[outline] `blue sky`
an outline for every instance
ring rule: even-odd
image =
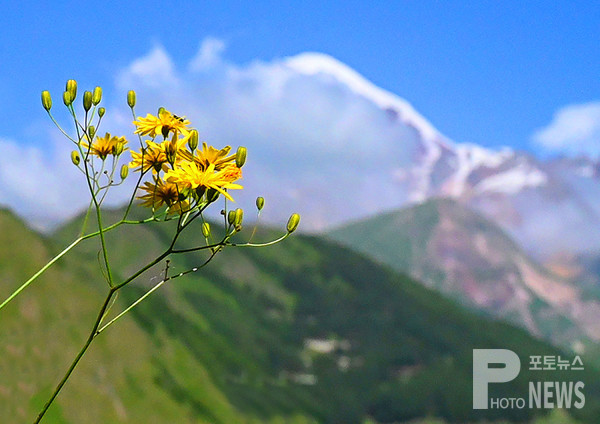
[[[406,99],[443,134],[457,142],[471,142],[495,149],[505,145],[541,156],[559,154],[600,154],[600,30],[600,6],[592,2],[442,1],[222,2],[168,1],[120,2],[107,0],[94,2],[14,2],[4,6],[0,42],[3,61],[0,71],[0,148],[8,159],[0,163],[0,203],[8,203],[23,215],[39,222],[57,222],[77,212],[85,203],[84,187],[69,164],[69,144],[59,138],[40,105],[40,91],[49,89],[58,107],[66,79],[77,78],[81,90],[102,85],[110,132],[130,133],[131,121],[123,108],[126,90],[136,88],[142,115],[162,105],[189,117],[210,143],[247,144],[258,163],[244,178],[248,185],[269,184],[269,195],[285,198],[277,217],[289,213],[289,205],[302,207],[307,197],[323,207],[318,211],[302,211],[315,228],[325,226],[331,203],[344,213],[355,192],[363,193],[353,201],[356,216],[400,206],[404,194],[393,181],[409,152],[410,136],[380,120],[381,111],[340,89],[309,78],[295,78],[285,66],[285,58],[309,51],[326,53],[349,66],[380,87]],[[382,158],[398,158],[382,167]],[[60,201],[66,196],[75,200],[68,204]],[[40,184],[45,184],[46,191],[40,196]],[[405,146],[398,145],[398,139],[408,140]],[[328,190],[314,191],[327,184]],[[321,175],[311,173],[317,166]]]
[[[350,66],[378,85],[407,99],[443,133],[455,141],[469,141],[488,146],[512,145],[518,148],[531,148],[530,139],[535,130],[548,124],[555,112],[566,105],[585,103],[600,99],[600,30],[600,7],[597,2],[435,1],[360,2],[356,1],[312,2],[243,2],[147,1],[142,8],[137,3],[112,1],[48,3],[25,1],[11,3],[3,8],[3,26],[0,32],[3,62],[0,73],[0,100],[3,112],[0,116],[0,135],[27,138],[29,122],[41,114],[38,104],[39,92],[47,88],[59,91],[67,78],[75,77],[83,84],[109,86],[118,70],[157,44],[163,45],[176,64],[183,63],[195,54],[201,40],[208,36],[221,38],[227,43],[226,57],[234,63],[246,63],[256,59],[269,60],[308,51],[320,51],[331,55]]]

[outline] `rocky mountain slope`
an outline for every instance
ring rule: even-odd
[[[543,267],[527,255],[503,230],[480,214],[465,208],[461,203],[448,199],[436,199],[419,205],[381,215],[344,226],[329,233],[330,237],[400,271],[405,272],[429,286],[449,295],[462,303],[479,309],[527,328],[531,333],[562,345],[577,347],[585,340],[600,341],[600,300],[569,279],[563,278]]]

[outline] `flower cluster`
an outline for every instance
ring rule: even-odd
[[[203,215],[204,210],[221,196],[233,201],[228,191],[243,188],[235,182],[242,178],[241,169],[246,160],[246,149],[240,146],[233,155],[229,146],[219,149],[202,142],[200,149],[198,131],[192,128],[188,120],[161,108],[155,116],[135,117],[136,93],[131,89],[127,94],[127,103],[134,117],[135,132],[140,140],[140,151],[130,151],[126,138],[111,135],[97,136],[96,132],[106,112],[100,105],[103,90],[98,86],[93,91],[85,91],[82,97],[84,114],[78,117],[74,102],[77,97],[77,81],[68,79],[62,99],[75,126],[75,135],[71,135],[61,127],[52,114],[52,99],[48,90],[41,93],[42,105],[56,126],[76,147],[71,153],[72,163],[85,175],[91,198],[78,238],[51,260],[0,304],[0,310],[61,257],[84,240],[98,237],[100,270],[108,286],[106,297],[86,341],[38,415],[35,424],[40,422],[96,337],[128,313],[165,283],[201,269],[226,247],[266,247],[281,242],[296,230],[301,217],[295,213],[289,217],[285,234],[271,241],[252,243],[256,225],[247,242],[231,241],[242,229],[244,211],[240,208],[233,210],[222,209],[224,231],[211,235],[211,225]],[[171,219],[177,220],[177,225],[172,225],[173,233],[163,251],[128,277],[120,280],[112,270],[106,234],[125,224],[140,225],[152,222],[165,222]],[[139,175],[121,219],[109,225],[103,225],[103,203],[110,189],[123,183],[131,168]],[[118,292],[148,271],[160,265],[166,259],[163,278],[108,321],[111,307],[119,308],[121,302],[115,302]],[[175,275],[169,273],[169,257],[192,252],[205,253],[201,263]],[[201,225],[200,243],[187,241],[183,247],[179,241],[181,234],[195,221]],[[152,209],[152,216],[141,220],[128,219],[136,194],[142,205]],[[97,230],[88,233],[87,226],[91,211],[95,211]],[[133,159],[117,171],[122,153],[129,150]],[[264,198],[257,197],[256,206],[259,215],[265,204]],[[151,181],[143,181],[147,175]]]
[[[132,158],[129,167],[144,174],[152,170],[152,181],[146,182],[140,187],[145,193],[139,197],[144,202],[141,204],[156,210],[166,205],[169,213],[182,213],[212,202],[221,194],[230,200],[234,200],[226,190],[243,188],[236,181],[242,177],[241,168],[245,160],[246,150],[241,146],[235,154],[229,154],[231,149],[228,145],[220,150],[204,143],[198,148],[198,131],[189,127],[190,121],[161,108],[156,116],[149,114],[144,118],[140,117],[135,120],[136,134],[149,137],[140,152],[131,151]]]

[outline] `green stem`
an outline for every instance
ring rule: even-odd
[[[93,180],[97,186],[99,183],[95,178],[91,178],[90,175],[88,163],[88,159],[91,151],[92,141],[91,137],[88,137],[88,147],[83,161],[86,178],[91,197],[96,211],[96,215],[99,234],[100,236],[103,258],[107,273],[108,285],[113,288],[113,279],[104,236],[104,230],[102,227],[102,222],[100,206],[96,195],[95,188],[92,184]],[[77,126],[78,122],[76,118],[75,112],[71,104],[71,109],[72,115],[75,120],[75,124],[77,129],[78,138],[81,139],[82,137]],[[87,126],[81,130],[83,130],[83,136],[87,136]],[[104,168],[104,161],[103,166]]]
[[[96,320],[92,330],[86,342],[73,361],[65,374],[55,389],[52,395],[43,408],[34,422],[34,424],[38,424],[41,420],[65,384],[79,362],[87,350],[98,333],[97,332],[98,328],[111,299],[116,290],[111,289],[104,302]]]
[[[39,270],[5,300],[0,305],[0,310],[6,306],[11,301],[25,289],[34,281],[47,270],[63,256],[82,241],[100,235],[99,231],[82,236],[81,236],[74,241]],[[154,218],[149,218],[145,220],[136,221],[128,220],[122,220],[103,229],[105,233],[123,224],[140,224],[152,221]]]
[[[5,306],[33,282],[37,278],[49,268],[57,261],[80,242],[84,239],[90,237],[89,236],[80,237],[72,243],[56,256],[43,267],[39,270],[6,299],[0,306],[0,310]]]
[[[90,203],[86,211],[86,212],[82,226],[80,236],[84,236],[82,235],[86,232],[85,231],[89,217],[89,216],[93,203],[91,200]]]
[[[99,334],[126,314],[156,290],[161,287],[164,283],[168,281],[176,278],[181,277],[190,273],[195,272],[207,265],[213,258],[216,255],[217,251],[214,251],[205,262],[198,266],[185,271],[171,277],[167,276],[148,291],[128,307],[120,313],[99,329],[97,330],[97,334]]]
[[[150,263],[139,270],[127,279],[121,283],[113,287],[116,291],[121,288],[128,284],[143,273],[158,263],[172,253],[170,248]]]
[[[103,326],[97,330],[98,335],[108,327],[114,323],[123,316],[136,306],[148,296],[171,278],[166,278],[157,284],[151,289],[138,299],[132,304],[116,316]]]
[[[285,235],[278,238],[269,242],[261,243],[228,243],[227,245],[231,246],[240,247],[264,247],[268,246],[273,245],[282,241],[288,237],[289,237],[291,233],[286,233]]]
[[[99,333],[98,329],[103,319],[112,298],[115,293],[121,288],[132,281],[144,272],[159,262],[171,253],[170,248],[154,260],[145,266],[119,285],[111,287],[107,296],[103,304],[90,334],[86,342],[55,389],[52,395],[43,408],[34,423],[35,424],[39,423],[67,381],[77,365],[91,344],[94,339]]]

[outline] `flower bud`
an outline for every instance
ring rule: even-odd
[[[257,197],[256,202],[256,206],[259,212],[260,211],[263,209],[265,201],[263,197]]]
[[[93,105],[98,105],[100,102],[102,98],[102,88],[98,86],[94,88],[92,100]]]
[[[157,116],[160,117],[160,114],[166,110],[164,107],[159,107],[158,111],[157,112]]]
[[[194,129],[190,133],[188,144],[189,147],[191,152],[194,152],[198,145],[199,139],[198,131]]]
[[[136,94],[134,90],[130,90],[127,94],[127,103],[130,108],[134,108],[136,104]]]
[[[235,210],[230,210],[228,213],[228,222],[231,226],[235,222],[236,212]]]
[[[211,233],[211,230],[210,225],[208,222],[204,222],[202,225],[202,232],[205,238],[209,238]]]
[[[245,147],[241,146],[237,148],[236,157],[236,165],[239,169],[240,168],[245,164],[246,160],[247,150]]]
[[[42,91],[41,97],[42,103],[43,106],[46,111],[50,111],[50,110],[52,106],[52,100],[49,91]]]
[[[65,91],[69,92],[71,100],[71,102],[75,100],[77,93],[77,81],[71,79],[67,81]]]
[[[104,107],[100,107],[98,110],[98,114],[101,119],[104,115],[106,111]]]
[[[243,209],[239,208],[238,207],[235,211],[234,223],[235,227],[240,227],[242,223],[243,219]]]
[[[63,102],[67,107],[71,105],[73,101],[73,99],[70,92],[69,91],[65,91],[63,94]]]
[[[89,91],[85,91],[83,97],[83,107],[86,112],[89,111],[92,105],[92,98],[93,96],[91,92]]]
[[[165,142],[165,152],[167,160],[171,165],[174,165],[177,155],[177,141],[174,137],[173,140],[169,141],[170,142]]]
[[[127,164],[123,164],[120,170],[120,176],[122,180],[126,179],[128,175],[129,169],[128,165]]]
[[[118,156],[121,155],[125,148],[125,144],[127,143],[125,137],[115,137],[116,141],[113,148],[113,152],[112,152],[114,156]]]
[[[290,216],[290,217],[287,224],[287,232],[290,233],[294,232],[297,228],[299,224],[300,220],[300,215],[296,213],[295,213]]]
[[[73,164],[77,166],[79,165],[80,161],[80,157],[79,152],[74,150],[74,151],[71,152],[71,159]]]
[[[90,140],[93,139],[96,133],[96,131],[95,126],[91,125],[89,125],[88,128],[88,135]]]

